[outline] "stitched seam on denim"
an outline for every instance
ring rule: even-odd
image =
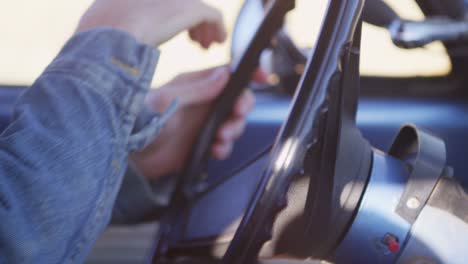
[[[114,186],[122,177],[119,178],[119,174],[123,174],[121,170],[112,170],[112,166],[109,166],[110,175],[104,178],[104,189],[101,194],[95,207],[91,210],[91,214],[86,223],[90,223],[89,229],[86,229],[86,226],[82,227],[82,231],[77,234],[81,234],[75,247],[70,255],[66,254],[65,258],[66,262],[73,262],[81,253],[84,246],[94,232],[99,222],[102,222],[106,208],[104,207],[108,201]],[[115,144],[121,143],[128,144],[128,140],[138,113],[133,113],[132,105],[137,103],[138,99],[144,99],[144,95],[148,90],[140,83],[145,81],[145,85],[149,85],[149,81],[147,77],[147,70],[152,60],[146,59],[144,62],[144,74],[137,80],[132,79],[129,84],[128,79],[118,74],[120,80],[130,85],[134,89],[130,89],[129,99],[121,110],[121,127],[122,125],[121,133],[116,133],[118,138],[125,137],[124,140],[116,140]],[[127,152],[126,149],[129,146],[125,146],[124,150],[119,151],[119,145],[115,146],[114,152],[111,156],[111,162],[117,160],[123,163],[126,161],[126,156],[122,157],[120,161],[116,156],[121,155]],[[71,74],[70,70],[62,69],[64,68],[55,69],[51,66],[46,72],[59,72]],[[76,75],[78,79],[84,78]],[[113,102],[112,106],[115,106],[116,102]],[[115,73],[115,71],[110,71],[110,73]],[[140,96],[143,98],[136,98]]]
[[[126,72],[136,78],[140,77],[141,73],[139,69],[137,67],[131,66],[122,61],[117,58],[113,56],[111,58],[111,62],[115,65],[119,67]]]
[[[154,68],[156,68],[158,61],[160,57],[160,53],[158,50],[146,45],[141,45],[140,48],[142,52],[139,59],[141,61],[140,65],[131,66],[139,70],[140,74],[138,80],[133,76],[126,71],[112,63],[112,54],[110,54],[109,58],[103,58],[95,57],[90,54],[83,53],[75,54],[77,53],[65,54],[61,54],[61,57],[56,58],[53,63],[48,66],[45,71],[47,71],[50,69],[54,69],[59,64],[70,62],[74,65],[77,63],[81,63],[86,64],[92,67],[96,67],[100,68],[109,72],[115,73],[115,70],[118,69],[119,76],[125,79],[132,82],[141,82],[150,83],[154,73]],[[119,60],[123,62],[121,57]]]
[[[80,233],[81,234],[71,252],[71,255],[62,263],[75,263],[76,258],[79,257],[82,252],[83,247],[86,246],[86,242],[91,239],[91,234],[95,233],[98,225],[100,223],[104,220],[105,205],[107,201],[111,195],[112,186],[117,182],[112,180],[112,178],[117,178],[118,174],[122,174],[121,170],[117,171],[115,170],[111,170],[112,166],[109,166],[110,175],[104,178],[104,189],[101,193],[96,204],[96,207],[92,210],[91,215],[87,220]],[[121,153],[116,150],[114,150],[110,161],[116,160],[116,156]],[[89,222],[89,226],[85,225]]]
[[[114,109],[115,110],[111,110],[117,117],[119,114],[115,109],[115,105],[109,97],[103,92],[97,89],[92,88],[92,83],[76,75],[71,72],[67,73],[68,78],[78,81],[77,86],[83,87],[84,86],[88,86],[94,92],[95,92],[104,98],[104,101],[108,104],[110,109]],[[105,190],[102,190],[105,195],[100,197],[101,202],[95,207],[90,210],[89,218],[84,222],[88,223],[91,219],[96,217],[94,211],[99,210],[99,206],[105,203],[105,199],[110,189],[108,184],[110,176],[104,178],[104,182]],[[112,141],[115,149],[117,147],[116,142],[122,142],[123,137],[119,132],[121,131],[120,127],[117,123],[116,118],[111,118],[112,122],[113,135],[117,138]],[[82,232],[78,232],[81,236],[85,236],[85,238],[79,238],[77,245],[82,240],[87,241],[89,237],[96,225],[103,216],[104,210],[99,214],[103,214],[95,221],[93,221],[91,230],[90,230],[89,234]],[[65,259],[69,259],[71,263],[73,263],[73,259],[82,252],[78,249],[69,258],[67,253],[62,257],[61,263],[69,262]],[[118,173],[111,170],[111,166],[109,166],[108,170],[112,176]],[[115,153],[122,153],[115,150],[111,156],[111,160],[115,159]],[[46,74],[43,74],[38,80],[45,78]],[[54,72],[50,72],[47,74],[61,74]],[[83,229],[87,228],[85,224],[82,228]],[[122,112],[125,112],[125,109],[122,109]],[[72,251],[67,250],[67,252],[72,252]],[[126,146],[123,144],[122,148]],[[76,240],[72,238],[71,241]]]
[[[167,121],[161,120],[163,122],[156,125],[153,122],[154,118],[148,125],[157,126],[157,130],[156,135],[146,135],[147,138],[136,141],[133,141],[132,138],[138,137],[138,132],[133,135],[132,133],[133,127],[131,127],[127,149],[131,151],[136,147],[140,146],[140,142],[147,142],[149,137],[155,138],[159,133],[164,126]],[[142,63],[144,71],[142,75],[140,76],[139,81],[139,85],[143,86],[142,83],[146,84],[151,81],[151,77],[147,78],[148,76],[152,76],[152,74],[148,75],[148,69],[152,68],[151,65],[154,62],[150,59],[152,51],[145,48],[143,58],[145,58]],[[173,113],[169,113],[165,113],[160,116],[164,119],[164,117],[169,114],[171,117]],[[147,127],[141,129],[143,133],[148,130]],[[149,91],[146,89],[145,94]],[[170,119],[167,116],[165,119]],[[159,60],[159,54],[157,54],[158,58]],[[174,108],[172,112],[176,111]],[[171,107],[175,108],[172,104]],[[137,116],[134,120],[136,121]],[[146,87],[142,87],[143,89]],[[152,130],[156,130],[155,128]],[[156,118],[160,119],[159,117]]]
[[[111,63],[111,61],[104,61],[97,64],[96,61],[91,58],[82,57],[78,59],[75,56],[67,55],[63,57],[55,60],[50,66],[45,69],[44,73],[53,72],[62,72],[69,73],[76,69],[75,67],[78,65],[88,66],[91,68],[102,70],[104,72],[108,73],[113,76],[117,75],[121,80],[128,84],[133,84],[137,83],[144,74],[145,70],[142,70],[143,74],[137,79],[133,76],[121,68]],[[100,76],[95,73],[95,71],[86,70],[86,73],[92,75],[96,78],[100,78]],[[64,68],[61,66],[66,64],[73,65],[73,69]]]
[[[112,166],[109,166],[109,170],[110,172],[107,177],[104,178],[103,189],[100,195],[97,200],[96,206],[94,208],[91,212],[89,217],[79,234],[81,234],[71,251],[66,251],[72,253],[69,257],[65,257],[65,261],[59,263],[75,263],[76,258],[79,258],[82,253],[83,248],[87,245],[88,240],[92,239],[91,235],[97,231],[96,229],[99,224],[103,222],[105,215],[106,209],[105,205],[111,201],[108,201],[112,195],[113,187],[122,181],[123,175],[123,170],[124,166],[121,166],[119,170],[111,170]],[[120,149],[114,144],[114,151],[112,151],[113,155],[111,155],[110,164],[114,161],[119,160],[120,164],[126,162],[127,158],[121,155],[127,152]]]
[[[98,224],[103,219],[105,210],[106,198],[110,196],[112,188],[117,179],[113,182],[111,178],[118,178],[119,173],[123,174],[121,170],[116,170],[112,169],[112,166],[109,166],[110,176],[105,177],[104,188],[97,204],[93,210],[90,217],[87,222],[91,221],[89,228],[88,232],[82,232],[82,237],[78,240],[75,248],[70,256],[65,258],[67,263],[73,263],[75,259],[79,256],[83,248]],[[123,140],[116,139],[115,145],[117,143],[113,152],[111,162],[117,160],[116,155],[122,153],[118,151],[120,147],[124,148],[123,153],[126,153],[128,141],[133,125],[136,119],[136,114],[134,117],[127,111],[131,104],[134,104],[137,98],[136,97],[142,95],[143,91],[134,89],[130,89],[130,100],[128,100],[128,105],[122,110],[123,120],[121,124],[121,133],[116,134],[119,138],[123,137]],[[123,158],[120,162],[126,162]]]
[[[85,84],[91,89],[106,98],[109,98],[109,95],[104,91],[100,89],[96,89],[95,86],[99,86],[87,79],[83,76],[77,75],[74,71],[66,69],[56,69],[58,70],[46,71],[44,72],[38,80],[40,80],[47,76],[49,74],[65,75],[67,78],[71,78],[77,81],[79,81],[79,84]],[[124,83],[122,84],[128,85],[128,83],[121,79],[118,79]],[[114,103],[111,104],[114,105]]]
[[[106,186],[108,186],[109,176],[104,179],[104,185],[106,190],[101,190],[105,193],[104,198],[101,197],[101,201],[96,207],[91,209],[89,217],[86,222],[88,223],[92,218],[96,218],[98,216],[93,216],[100,212],[101,216],[99,216],[97,220],[93,222],[89,233],[81,232],[77,232],[82,236],[86,236],[78,240],[78,245],[81,240],[86,242],[89,238],[90,234],[92,234],[97,222],[103,217],[104,210],[99,211],[99,206],[105,203],[105,196],[107,196],[110,188]],[[108,104],[110,109],[115,108],[115,105],[109,97],[104,92],[97,89],[92,89],[92,83],[80,77],[73,74],[74,73],[68,73],[67,77],[78,81],[77,87],[81,85],[81,87],[85,86],[89,86],[93,92],[95,92],[104,98],[105,102]],[[121,131],[120,127],[117,123],[116,118],[111,118],[113,126],[113,133],[116,138],[113,142],[115,148],[116,142],[122,142],[123,135],[120,133]],[[63,259],[68,259],[72,262],[81,252],[82,245],[69,257],[68,258],[66,253]],[[115,110],[111,110],[116,116],[121,115]],[[119,150],[115,150],[111,156],[115,159],[115,153]],[[59,74],[61,73],[50,72],[47,74]],[[108,172],[110,170],[112,175],[117,173],[113,173],[109,166]],[[44,78],[46,76],[45,74],[40,78]],[[122,112],[125,112],[125,109],[122,109]],[[93,212],[98,210],[98,213]],[[82,227],[85,229],[86,225]],[[72,252],[71,250],[66,252]]]
[[[129,150],[132,151],[138,150],[149,144],[152,141],[159,135],[161,131],[177,110],[180,102],[176,99],[171,104],[162,114],[155,115],[155,117],[147,125],[131,135],[129,141]]]
[[[92,89],[109,98],[109,94],[113,105],[117,106],[119,113],[119,119],[124,121],[124,128],[126,123],[135,121],[138,114],[131,106],[134,105],[135,97],[142,94],[146,94],[149,89],[146,88],[138,83],[138,80],[129,80],[125,78],[115,78],[115,82],[122,81],[119,85],[127,92],[126,99],[119,103],[117,98],[112,93],[112,89],[96,89],[93,80],[88,80],[83,76],[78,75],[74,73],[71,69],[65,69],[61,68],[57,69],[50,69],[45,72],[44,75],[52,73],[59,74],[73,75],[76,78],[89,85]],[[86,71],[87,74],[94,75],[91,77],[98,79],[102,79],[102,77],[96,75],[90,71]],[[144,101],[144,96],[142,96],[141,101]],[[109,76],[112,76],[112,72],[109,72]],[[140,79],[144,79],[143,75]]]
[[[87,49],[83,48],[83,45],[87,45],[96,48],[102,48],[106,51],[104,55],[110,55],[113,53],[129,49],[134,52],[128,52],[132,58],[136,58],[138,60],[128,60],[131,61],[141,61],[144,63],[146,58],[159,58],[160,52],[157,48],[140,42],[132,35],[125,31],[110,27],[101,27],[96,29],[83,32],[74,35],[71,39],[65,46],[67,49],[61,51],[61,54],[66,54],[70,53],[74,55],[78,55],[81,57],[90,57],[94,60],[99,60],[103,57]],[[127,56],[120,56],[120,60],[123,57],[130,58]],[[139,63],[131,63],[135,65]]]
[[[142,101],[144,100],[144,95],[147,94],[143,92],[138,90],[136,91],[132,89],[129,96],[129,100],[127,101],[127,105],[124,106],[125,111],[122,112],[121,121],[122,119],[121,133],[122,131],[123,140],[122,140],[117,143],[123,142],[122,146],[127,152],[128,148],[129,140],[137,117],[137,113],[132,113],[130,110],[132,106],[132,105],[136,104],[138,98],[136,97],[141,96],[143,96]]]
[[[90,88],[94,90],[98,91],[102,94],[110,94],[112,97],[112,90],[116,90],[111,88],[99,89],[95,87],[100,87],[99,83],[106,77],[101,76],[90,70],[85,70],[85,75],[80,75],[76,74],[75,69],[53,68],[49,68],[44,72],[44,76],[51,73],[59,74],[63,74],[69,76],[71,75],[80,80],[89,84]],[[97,67],[103,69],[107,76],[111,80],[115,80],[112,82],[121,82],[123,91],[129,91],[131,89],[125,89],[130,86],[136,89],[148,90],[138,84],[136,80],[126,78],[120,73],[116,75],[115,73],[115,69],[106,69],[101,67]],[[85,63],[84,66],[90,65]],[[91,67],[96,67],[95,65]],[[106,95],[107,97],[110,95]]]
[[[129,108],[133,110],[132,107],[138,99],[140,99],[143,101],[149,89],[143,87],[142,82],[146,82],[146,74],[142,74],[138,79],[136,83],[136,85],[141,89],[133,89],[131,94],[130,95],[130,100],[128,100],[127,104],[125,109],[129,109]],[[123,125],[127,126],[123,129],[125,129],[125,135],[127,135],[127,138],[125,139],[126,145],[126,150],[130,149],[129,139],[130,141],[132,131],[138,115],[141,110],[141,108],[139,112],[133,113],[133,111],[127,115],[128,121],[128,128],[126,123]],[[148,69],[151,62],[149,59],[148,60],[144,60],[143,70],[144,69]],[[141,96],[142,98],[137,98]]]

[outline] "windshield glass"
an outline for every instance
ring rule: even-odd
[[[0,12],[0,34],[2,38],[0,46],[0,84],[30,85],[54,57],[73,32],[80,16],[93,0],[82,0],[66,1],[56,0],[40,1],[16,0],[3,3]],[[410,76],[421,75],[425,76],[444,75],[450,71],[451,64],[443,46],[439,43],[433,44],[425,48],[412,50],[405,50],[395,47],[391,41],[388,32],[382,29],[364,25],[361,70],[364,75],[393,76]],[[160,84],[172,78],[178,73],[228,63],[230,58],[231,39],[227,40],[225,44],[213,46],[209,51],[202,50],[198,45],[191,43],[186,34],[182,34],[160,48],[163,52],[154,82]],[[298,46],[309,48],[315,43],[326,6],[328,1],[297,0],[297,9],[288,16],[285,28]],[[225,15],[228,29],[232,34],[233,25],[241,6],[244,1],[240,0],[206,0],[221,9]],[[401,0],[392,0],[387,2],[404,18],[418,20],[424,18],[415,1]]]

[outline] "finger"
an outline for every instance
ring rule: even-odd
[[[204,27],[205,23],[201,23],[190,30],[196,32],[197,38],[193,40],[199,44],[203,47],[204,47],[204,35],[203,37],[204,31]]]
[[[214,23],[210,23],[206,22],[196,27],[197,28],[200,36],[201,36],[198,42],[200,43],[203,48],[208,49],[213,43],[218,42],[216,43],[221,43],[226,39],[226,35],[225,31],[216,24]]]
[[[171,81],[172,82],[176,80],[178,81],[181,80],[184,82],[188,83],[193,86],[193,83],[203,79],[208,78],[213,74],[213,71],[218,70],[216,69],[221,68],[225,69],[226,72],[229,76],[229,67],[226,65],[219,65],[221,66],[217,66],[195,71],[187,72],[180,74]]]
[[[205,22],[201,29],[202,41],[202,47],[205,49],[209,49],[210,46],[213,41],[212,37],[213,33],[211,32],[212,30],[212,28],[206,23]]]
[[[208,39],[210,47],[213,43],[220,43],[220,33],[217,28],[216,25],[211,24],[209,25],[208,26],[208,30],[207,28],[208,34]]]
[[[218,143],[214,145],[212,149],[212,155],[215,159],[220,160],[226,160],[231,154],[233,150],[233,144],[228,144]]]
[[[180,97],[181,103],[190,104],[200,104],[212,102],[222,91],[226,84],[229,79],[229,69],[225,66],[213,68],[203,72],[199,72],[198,74],[192,74],[192,78],[186,78],[185,85],[179,85],[173,87],[175,88],[171,91],[176,97]]]
[[[268,83],[268,74],[266,72],[259,68],[254,73],[252,77],[252,80],[259,83]]]
[[[204,102],[199,98],[204,96],[211,97],[216,97],[216,92],[216,87],[220,86],[219,90],[222,90],[224,80],[218,81],[222,84],[217,84],[217,78],[225,79],[226,77],[217,77],[218,74],[224,75],[224,73],[216,73],[217,70],[222,71],[228,71],[226,66],[220,66],[203,70],[184,73],[177,76],[169,82],[150,91],[147,97],[148,100],[160,103],[163,101],[165,106],[167,102],[171,103],[174,99],[179,98],[179,103],[190,103],[200,101]],[[210,98],[205,98],[208,102]],[[226,75],[230,75],[227,72]]]
[[[216,29],[214,24],[210,24],[205,22],[191,29],[189,32],[192,40],[196,42],[205,49],[208,49],[212,43],[216,41],[217,35]]]
[[[214,40],[219,43],[223,43],[227,38],[227,31],[226,33],[224,24],[220,27],[219,25],[215,25],[213,26],[216,38]]]
[[[197,27],[194,28],[189,30],[189,35],[190,39],[194,41],[195,42],[200,43],[200,35],[199,28]]]
[[[233,118],[222,125],[217,134],[217,141],[227,143],[232,142],[238,139],[244,133],[246,126],[246,124],[245,119],[241,118]]]
[[[201,5],[200,10],[198,13],[199,16],[198,21],[194,26],[198,27],[202,24],[207,24],[209,28],[211,28],[217,33],[214,35],[219,35],[219,41],[222,41],[221,42],[225,40],[227,35],[223,17],[223,14],[217,9],[201,1],[199,2]]]
[[[233,113],[235,116],[242,117],[246,116],[253,109],[255,105],[256,100],[255,96],[252,91],[247,89],[248,90],[245,90],[241,96],[237,101],[234,107]]]
[[[151,109],[156,112],[161,112],[165,111],[170,104],[171,104],[174,99],[170,93],[166,93],[168,89],[165,88],[165,84],[155,89],[150,89],[150,90],[145,98],[145,104]]]

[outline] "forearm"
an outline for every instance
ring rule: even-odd
[[[12,123],[0,137],[0,257],[0,263],[52,263],[83,262],[94,241],[107,224],[126,168],[129,151],[142,147],[156,133],[160,126],[157,120],[152,121],[142,134],[137,134],[133,131],[136,118],[141,108],[153,74],[158,54],[152,48],[140,45],[128,35],[115,31],[101,30],[81,34],[74,37],[28,91],[21,97],[15,108]]]

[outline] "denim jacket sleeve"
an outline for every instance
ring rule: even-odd
[[[176,179],[168,175],[159,180],[150,180],[143,176],[130,162],[123,179],[114,207],[112,215],[111,224],[116,225],[123,225],[136,224],[152,220],[161,216],[167,208],[169,204],[169,199],[175,184],[171,179]],[[134,129],[139,130],[147,124],[153,119],[155,115],[161,115],[149,109],[145,108],[137,118]]]
[[[109,221],[114,203],[127,167],[128,153],[140,148],[153,139],[170,113],[157,116],[140,129],[135,129],[136,119],[142,109],[144,98],[150,85],[159,54],[155,49],[138,43],[128,34],[110,29],[103,28],[75,35],[64,47],[60,53],[33,85],[22,96],[15,107],[12,123],[0,136],[0,263],[83,263],[92,245]]]

